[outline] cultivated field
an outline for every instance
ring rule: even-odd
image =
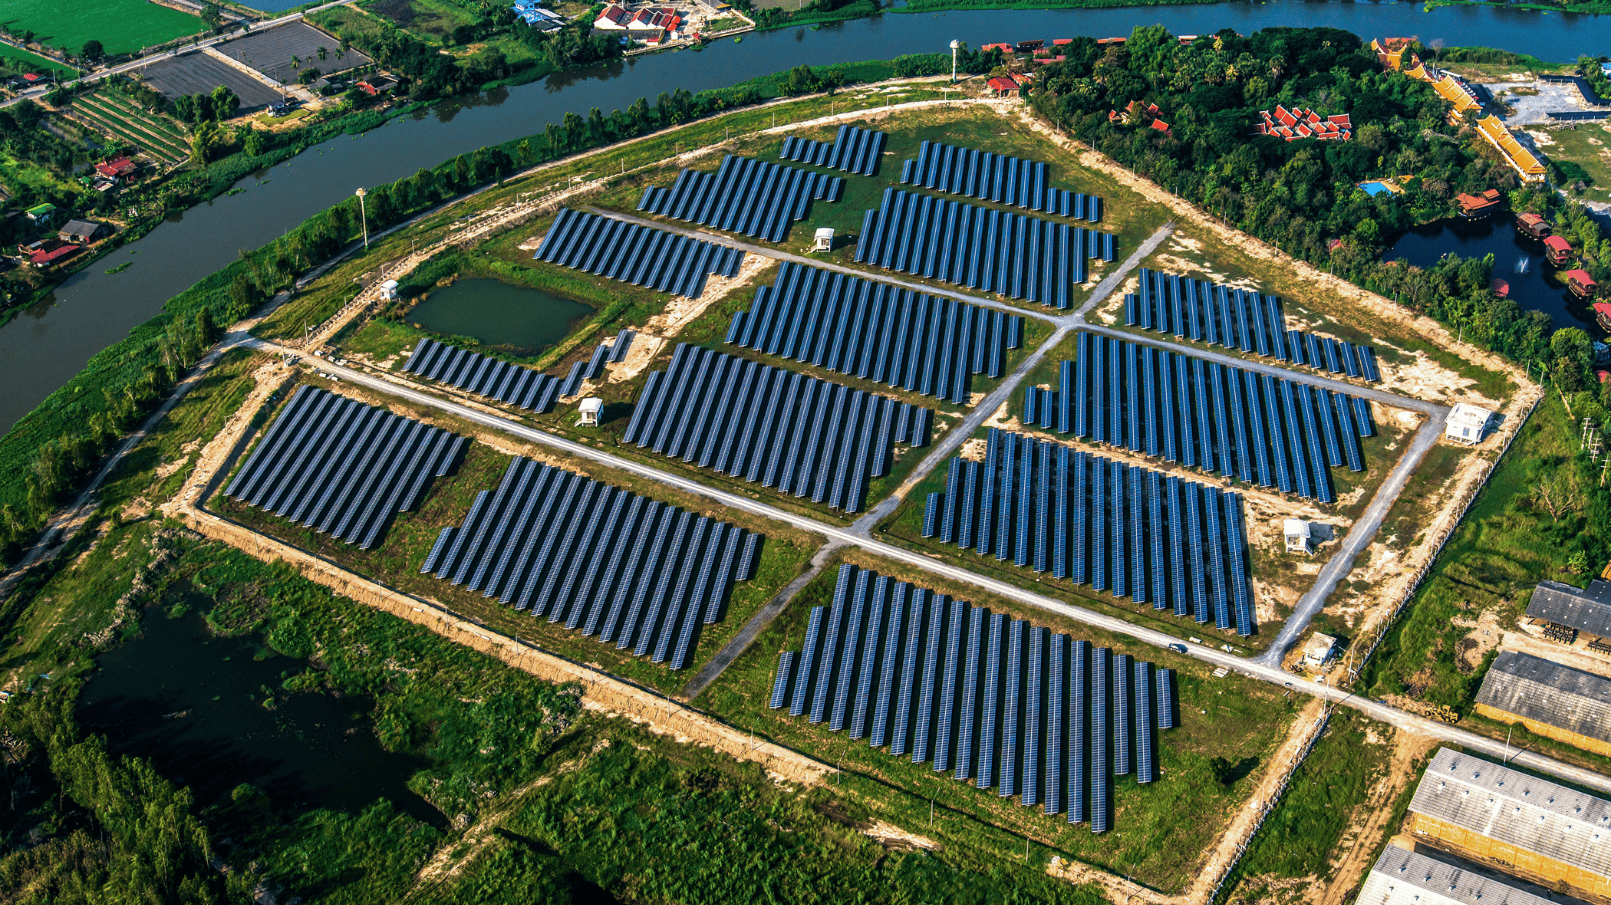
[[[218,52],[242,63],[281,83],[296,83],[302,71],[315,68],[325,75],[371,64],[373,60],[362,52],[350,49],[343,52],[340,40],[302,22],[293,22],[265,31],[254,31],[244,37],[214,46]]]
[[[239,97],[243,110],[273,103],[281,98],[280,93],[237,69],[201,51],[196,51],[164,60],[139,69],[139,76],[152,88],[170,98],[211,92],[218,86],[226,86]]]
[[[0,43],[0,57],[6,65],[21,72],[32,72],[42,74],[53,72],[66,76],[77,76],[77,70],[63,64],[39,55],[13,46],[9,44]]]
[[[185,160],[189,155],[188,139],[179,124],[165,117],[150,115],[119,94],[108,91],[99,91],[76,97],[67,109],[70,116],[123,144],[134,146],[159,163],[170,165]]]
[[[10,0],[0,11],[0,21],[15,34],[30,29],[38,42],[78,53],[88,40],[100,40],[108,54],[116,54],[134,51],[204,31],[206,27],[198,17],[142,0],[98,0],[94,3],[63,3],[58,0]]]

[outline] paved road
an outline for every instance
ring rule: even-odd
[[[248,34],[265,30],[280,25],[301,20],[310,14],[334,7],[351,3],[356,0],[332,0],[321,5],[273,19],[255,23],[250,32],[233,31],[200,40],[174,50],[153,54],[116,66],[86,74],[75,80],[75,84],[87,84],[115,75],[124,74],[140,68],[196,50],[243,37]],[[48,93],[48,89],[35,91],[0,102],[0,107],[9,106],[26,99],[39,97]]]
[[[828,542],[857,547],[875,555],[1051,613],[1160,647],[1182,645],[1194,658],[1263,681],[1292,688],[1362,712],[1368,716],[1417,733],[1499,757],[1509,756],[1512,763],[1548,772],[1565,780],[1611,793],[1611,778],[1528,752],[1518,754],[1501,743],[1460,728],[1421,718],[1327,685],[1291,675],[1274,666],[1235,655],[1037,593],[805,516],[775,508],[762,502],[705,485],[687,478],[584,444],[538,430],[527,425],[364,372],[318,359],[315,366],[357,385],[425,407],[437,409],[463,419],[583,459],[593,461],[764,518],[820,535]],[[298,354],[295,350],[254,339],[246,343],[263,351]]]
[[[1447,412],[1440,412],[1427,420],[1416,432],[1407,448],[1365,510],[1346,535],[1341,547],[1324,566],[1309,591],[1302,597],[1275,640],[1257,660],[1264,665],[1278,667],[1301,633],[1319,613],[1339,582],[1352,570],[1355,559],[1375,537],[1389,510],[1427,453],[1442,435],[1447,418]]]

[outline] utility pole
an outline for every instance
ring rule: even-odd
[[[367,250],[369,243],[367,232],[367,220],[365,200],[367,193],[365,188],[359,187],[355,193],[360,202],[361,214],[361,220],[363,232],[363,240],[364,248]]]

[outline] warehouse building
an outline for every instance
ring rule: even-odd
[[[1530,731],[1597,753],[1611,755],[1611,679],[1576,669],[1518,651],[1505,651],[1498,656],[1487,674],[1476,699],[1476,711],[1482,715],[1508,723],[1520,722]]]
[[[1418,840],[1544,885],[1601,897],[1611,896],[1611,802],[1469,755],[1441,748],[1429,764],[1410,803],[1404,830]]]
[[[1354,905],[1552,905],[1550,901],[1499,880],[1464,869],[1390,843],[1367,876]]]
[[[1545,624],[1545,637],[1570,644],[1579,632],[1592,636],[1588,649],[1600,653],[1611,653],[1611,582],[1595,579],[1585,590],[1552,581],[1543,581],[1536,588],[1526,612],[1527,617]]]

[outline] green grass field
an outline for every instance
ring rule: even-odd
[[[70,67],[47,58],[6,44],[0,44],[0,58],[4,59],[7,65],[21,71],[40,72],[56,72],[66,76],[76,76],[78,71]]]
[[[141,0],[98,0],[94,3],[65,4],[55,0],[9,0],[0,10],[0,21],[14,33],[32,30],[36,41],[77,54],[88,40],[100,40],[108,54],[130,52],[203,31],[205,26],[198,17]]]

